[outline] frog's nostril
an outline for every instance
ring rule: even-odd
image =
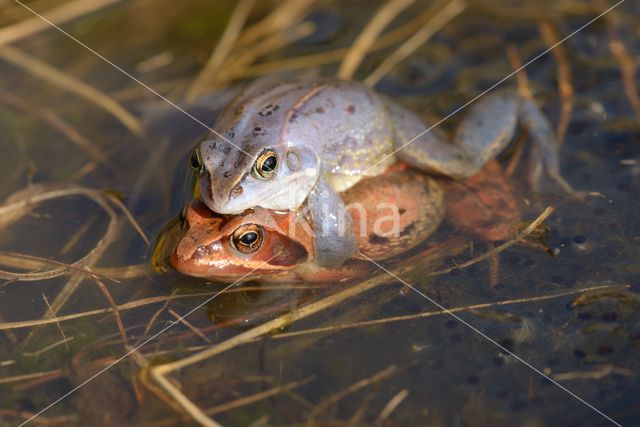
[[[232,190],[230,194],[230,198],[235,198],[239,196],[243,193],[243,187],[239,184],[232,189]]]

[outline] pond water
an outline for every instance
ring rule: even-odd
[[[0,35],[0,171],[0,278],[0,425],[21,425],[171,426],[199,424],[184,398],[216,422],[226,426],[344,425],[513,426],[573,426],[640,425],[640,280],[640,109],[634,65],[640,58],[639,4],[629,0],[584,29],[580,28],[612,5],[604,1],[471,2],[427,42],[382,78],[375,88],[432,118],[446,116],[513,71],[519,60],[525,64],[574,31],[580,31],[525,68],[529,87],[555,127],[568,118],[561,154],[563,176],[577,189],[590,194],[582,201],[549,187],[535,196],[524,183],[521,167],[511,176],[523,209],[520,230],[550,205],[555,211],[537,231],[494,257],[462,268],[453,268],[490,250],[495,245],[461,232],[446,220],[432,239],[403,259],[385,265],[396,277],[376,268],[359,280],[329,284],[247,282],[236,286],[183,276],[166,265],[153,251],[193,193],[188,161],[192,149],[211,124],[240,82],[264,73],[335,75],[344,54],[384,1],[257,2],[247,20],[249,28],[281,6],[283,22],[245,40],[190,102],[187,95],[232,15],[236,2],[120,2],[61,24],[67,35],[50,28],[7,43]],[[395,38],[365,57],[354,78],[362,79],[445,4],[416,2],[388,26]],[[35,16],[16,3],[0,1],[0,22],[5,28]],[[296,14],[316,24],[314,31],[298,41],[287,40]],[[29,2],[39,13],[58,6],[58,1]],[[438,242],[444,248],[427,257],[418,251]],[[441,124],[450,131],[460,122],[463,111]],[[114,64],[109,64],[70,38],[70,34]],[[499,158],[507,167],[517,151],[515,147]]]

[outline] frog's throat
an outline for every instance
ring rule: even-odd
[[[292,185],[290,181],[294,181],[300,178],[302,176],[298,175],[294,178],[292,177],[288,179],[281,185],[279,190],[270,194],[268,194],[258,202],[257,201],[256,206],[264,207],[265,202],[291,193],[293,191],[305,193],[305,196],[300,198],[300,201],[293,206],[290,206],[286,208],[271,208],[269,209],[284,210],[298,209],[302,205],[318,182],[319,180],[319,173],[317,173],[312,170],[308,170],[303,176],[311,177],[310,184],[297,186]],[[289,200],[293,199],[295,197],[291,197]]]

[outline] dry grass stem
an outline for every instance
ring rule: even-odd
[[[250,26],[238,37],[237,46],[244,47],[255,48],[257,43],[264,38],[283,31],[283,29],[291,28],[294,25],[299,22],[302,17],[307,14],[311,6],[315,0],[285,0],[275,9],[260,21]]]
[[[50,324],[57,322],[62,322],[111,313],[112,308],[105,308],[90,310],[83,312],[59,316],[55,318],[48,318],[14,322],[0,322],[0,331],[6,331]],[[208,292],[204,293],[200,293],[151,297],[133,301],[116,306],[119,311],[123,311],[135,309],[146,306],[151,304],[155,304],[172,300],[194,298],[202,296],[212,296],[217,292]],[[250,290],[265,290],[265,287],[245,287],[237,289],[238,293]],[[287,286],[271,286],[267,289],[273,290],[278,289],[291,289]],[[229,293],[235,291],[230,288]]]
[[[15,281],[37,281],[56,277],[66,272],[66,270],[73,270],[80,273],[94,277],[101,277],[106,280],[109,280],[115,283],[120,283],[120,282],[109,277],[103,276],[92,271],[87,268],[80,267],[75,264],[71,264],[37,256],[12,252],[2,252],[1,255],[5,257],[10,257],[16,259],[24,259],[38,262],[41,264],[47,264],[61,267],[60,269],[52,270],[42,273],[37,272],[19,273],[8,272],[0,270],[0,278]]]
[[[39,415],[37,419],[34,423],[40,425],[45,426],[70,425],[74,424],[77,420],[77,416],[73,415],[66,415],[54,417],[47,417]],[[16,418],[20,418],[25,420],[30,419],[34,416],[34,413],[27,411],[11,409],[0,408],[0,419],[9,416]]]
[[[528,77],[526,70],[523,66],[522,59],[515,45],[510,43],[506,47],[507,56],[513,70],[519,70],[516,74],[518,93],[523,97],[530,100],[534,99],[530,89]]]
[[[379,35],[393,20],[398,15],[416,1],[414,0],[388,0],[376,13],[353,43],[349,51],[341,64],[337,74],[339,78],[347,80],[352,79],[357,69],[374,44]]]
[[[207,338],[205,334],[179,314],[172,309],[169,309],[169,313],[173,316],[181,323],[196,334],[199,337],[211,345],[211,341]]]
[[[62,371],[59,369],[54,370],[27,374],[18,375],[4,378],[0,378],[0,384],[7,384],[26,381],[30,380],[59,375]]]
[[[169,373],[200,362],[250,342],[256,338],[280,329],[296,321],[336,305],[345,300],[370,290],[384,283],[389,279],[386,273],[380,275],[337,292],[320,300],[301,307],[296,308],[290,312],[264,323],[195,354],[180,360],[162,365],[151,367],[150,376],[169,394],[173,396],[191,415],[198,422],[208,421],[215,423],[175,387],[165,376]]]
[[[343,61],[345,57],[349,52],[351,48],[338,48],[338,49],[290,58],[276,60],[252,65],[237,73],[236,78],[248,78],[276,72],[288,71],[297,69],[315,67],[326,64]],[[378,51],[387,48],[404,40],[409,37],[422,26],[431,18],[431,12],[427,11],[409,22],[395,29],[389,31],[379,36],[371,48],[370,52]]]
[[[450,273],[451,271],[463,269],[477,263],[493,257],[499,253],[524,240],[529,235],[535,231],[554,211],[553,207],[548,207],[521,232],[513,239],[498,246],[477,257],[458,265],[446,269],[438,270],[428,274],[427,276],[436,276]]]
[[[10,44],[22,39],[52,28],[51,24],[60,25],[70,21],[87,15],[94,12],[122,1],[123,0],[77,0],[64,3],[47,11],[41,13],[49,22],[45,21],[39,17],[35,16],[5,27],[0,29],[0,47]]]
[[[18,216],[24,215],[25,210],[38,203],[56,198],[81,195],[90,199],[103,209],[108,215],[110,219],[103,235],[93,248],[83,257],[71,264],[65,264],[61,263],[64,267],[50,269],[43,271],[35,271],[24,273],[1,272],[16,278],[12,280],[41,280],[59,276],[70,270],[76,271],[58,294],[51,305],[54,312],[59,312],[63,306],[77,289],[88,273],[93,277],[100,277],[100,274],[85,269],[95,264],[115,237],[118,226],[118,218],[110,204],[102,192],[73,185],[49,185],[41,184],[31,186],[26,190],[21,191],[9,197],[6,204],[0,207],[0,219],[5,215],[10,217],[7,221],[15,221]],[[45,260],[30,256],[24,255],[23,258],[31,258],[41,262],[57,264],[57,261]],[[46,310],[41,321],[52,317],[50,312]],[[34,331],[30,332],[27,340],[33,336]],[[105,276],[102,279],[115,281]]]
[[[178,401],[187,410],[192,417],[199,422],[206,420],[213,421],[195,405],[176,387],[165,377],[169,373],[190,366],[251,342],[257,338],[278,330],[307,317],[339,304],[344,301],[387,283],[389,279],[389,274],[385,272],[342,289],[321,299],[293,309],[289,312],[230,338],[211,347],[180,360],[152,367],[150,371],[151,378],[173,397],[179,397]],[[406,264],[393,270],[398,274],[403,274],[414,269],[413,261],[419,260],[422,268],[432,268],[460,247],[455,243],[448,246],[439,245],[429,249],[427,253],[423,253],[416,255],[415,259],[408,259]]]
[[[0,48],[0,58],[21,69],[35,77],[84,99],[94,104],[107,111],[119,121],[136,136],[142,136],[143,129],[138,119],[129,112],[108,95],[85,83],[81,80],[19,50],[9,46]]]
[[[28,357],[37,357],[61,345],[66,345],[69,350],[67,343],[74,340],[75,337],[71,336],[72,337],[65,338],[59,341],[49,345],[34,352],[23,352],[22,355]]]
[[[302,380],[292,382],[282,385],[273,387],[273,388],[254,394],[247,396],[222,404],[209,408],[204,412],[210,416],[222,413],[260,401],[289,391],[311,382],[315,378],[313,376]]]
[[[245,50],[229,59],[228,64],[218,74],[215,81],[210,84],[211,88],[218,88],[235,79],[237,79],[244,69],[259,58],[273,51],[280,49],[293,41],[313,33],[315,26],[311,23],[303,23],[286,32],[281,33],[277,33],[265,39],[258,45]]]
[[[94,280],[99,288],[102,292],[107,300],[111,308],[111,311],[114,317],[123,342],[124,347],[126,348],[128,344],[128,339],[125,328],[116,303],[108,289],[106,285],[94,276]]]
[[[98,147],[90,142],[91,141],[70,125],[54,112],[37,106],[33,104],[28,103],[23,99],[10,93],[0,89],[0,101],[27,114],[31,115],[43,121],[66,137],[71,142],[88,154],[95,162],[104,164],[108,163],[108,159],[105,153]]]
[[[629,53],[619,34],[620,19],[617,12],[613,11],[607,15],[610,41],[609,46],[610,51],[615,57],[618,62],[622,76],[622,80],[626,96],[639,121],[640,119],[640,98],[636,82],[637,63],[633,55]]]
[[[220,39],[206,64],[195,79],[186,92],[185,96],[187,101],[192,101],[196,99],[216,77],[216,75],[219,70],[231,51],[255,3],[255,0],[239,0]]]
[[[407,40],[396,49],[368,76],[364,79],[364,83],[369,86],[373,86],[393,68],[408,57],[453,19],[461,13],[468,6],[464,0],[446,0],[440,2],[429,9],[432,15],[428,21],[416,32]]]
[[[379,415],[374,422],[373,427],[382,427],[395,409],[408,397],[409,393],[408,389],[403,389],[394,396],[385,406],[382,410]]]
[[[105,194],[111,202],[117,206],[124,214],[127,219],[144,241],[148,247],[151,243],[149,239],[138,222],[121,200],[115,195],[106,191]]]
[[[92,215],[78,228],[62,247],[60,250],[60,255],[65,255],[69,253],[87,234],[93,227],[98,218],[98,215]]]
[[[557,381],[565,381],[579,379],[586,380],[603,378],[611,374],[617,374],[627,376],[633,376],[636,374],[631,370],[626,368],[622,368],[611,365],[605,365],[599,369],[592,371],[581,371],[560,373],[552,375],[552,378]]]
[[[371,385],[388,379],[402,370],[393,364],[383,370],[376,373],[368,377],[358,381],[346,388],[333,394],[317,405],[312,409],[309,415],[308,425],[311,426],[315,425],[315,420],[318,416],[320,414],[347,396]]]
[[[56,325],[62,337],[62,340],[67,349],[67,351],[70,351],[70,348],[68,344],[68,339],[65,334],[60,322],[56,322]],[[56,314],[53,310],[45,294],[43,292],[42,296],[45,303],[50,313],[52,318],[56,318]]]
[[[624,289],[631,286],[603,285],[545,295],[484,303],[451,308],[446,310],[437,310],[408,315],[390,317],[378,319],[317,328],[282,333],[274,335],[273,339],[280,339],[291,338],[303,335],[333,332],[349,329],[358,328],[369,327],[397,322],[409,321],[452,313],[469,312],[485,309],[511,305],[537,302],[555,299],[578,294],[584,294],[588,292],[606,291],[614,289]]]
[[[137,342],[136,341],[136,346],[145,340],[150,331],[158,317],[165,311],[172,299],[167,299],[161,307],[161,308],[156,311],[150,319],[147,324],[142,334]],[[175,296],[177,289],[170,294],[170,297]]]
[[[559,38],[555,27],[549,21],[545,21],[540,24],[540,33],[549,47],[554,46],[551,53],[555,60],[557,65],[557,83],[560,97],[561,107],[561,116],[557,127],[556,136],[558,145],[561,146],[565,138],[574,106],[574,92],[572,83],[571,70],[565,47],[563,44],[559,44]]]
[[[205,414],[203,410],[196,405],[188,398],[167,378],[161,375],[154,375],[155,369],[151,367],[151,376],[162,389],[166,393],[170,395],[196,422],[205,427],[220,427],[222,426]]]

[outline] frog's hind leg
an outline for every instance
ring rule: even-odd
[[[307,208],[313,224],[313,230],[315,234],[314,242],[315,262],[318,266],[328,268],[338,267],[354,254],[356,249],[354,233],[352,227],[351,220],[341,198],[329,185],[321,175],[316,186],[307,197]]]
[[[399,107],[390,107],[390,113],[399,137],[403,138],[399,143],[401,147],[405,145],[398,154],[399,158],[414,166],[455,178],[464,178],[475,174],[490,160],[494,158],[508,146],[516,131],[518,122],[528,130],[532,141],[528,163],[528,182],[534,190],[538,190],[541,176],[543,171],[567,192],[574,193],[570,185],[561,177],[559,169],[559,158],[555,135],[550,124],[535,102],[521,97],[515,89],[503,89],[484,96],[477,101],[462,120],[449,144],[433,129],[418,138],[415,137],[429,128],[422,123],[422,129],[418,129],[420,120],[412,113]],[[413,142],[405,144],[412,138],[417,138]]]
[[[385,99],[389,114],[394,130],[394,137],[398,158],[415,167],[431,173],[440,174],[455,177],[468,177],[469,161],[464,151],[447,141],[447,137],[442,130],[428,125],[414,113],[389,99]]]
[[[540,182],[543,171],[564,191],[569,194],[580,195],[573,190],[569,183],[565,181],[560,172],[559,159],[559,154],[554,130],[546,117],[541,111],[536,103],[527,99],[521,98],[520,113],[520,119],[523,127],[527,129],[532,142],[528,155],[527,166],[527,177],[528,183],[537,193],[539,190]]]

